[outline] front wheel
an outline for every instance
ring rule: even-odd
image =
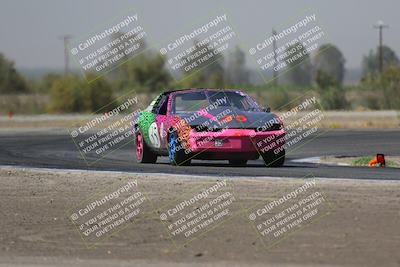
[[[285,157],[285,149],[277,154],[273,153],[275,152],[270,151],[266,153],[261,154],[266,166],[269,167],[280,167],[284,165]]]
[[[168,137],[168,150],[169,162],[173,165],[179,165],[177,166],[184,165],[190,165],[191,161],[189,157],[185,152],[184,148],[183,147],[179,141],[178,136],[174,130]]]
[[[147,145],[140,131],[136,132],[135,141],[136,161],[139,163],[155,163],[157,160],[157,155],[153,153]]]

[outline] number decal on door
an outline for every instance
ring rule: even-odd
[[[160,148],[160,138],[157,125],[156,122],[154,122],[150,125],[149,130],[149,138],[152,145],[156,148]]]

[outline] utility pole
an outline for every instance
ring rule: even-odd
[[[273,80],[275,85],[279,84],[278,83],[278,73],[276,69],[277,67],[277,56],[276,49],[277,51],[277,46],[276,42],[275,37],[277,34],[275,30],[273,28],[272,30],[272,34],[274,38],[273,39],[273,50],[274,56],[273,73]]]
[[[388,28],[389,26],[383,23],[384,22],[380,20],[380,21],[376,22],[378,23],[374,25],[374,28],[378,29],[379,33],[379,53],[378,57],[379,63],[379,72],[382,73],[383,69],[383,38],[382,31],[383,33],[383,28]]]
[[[69,73],[69,55],[68,46],[69,40],[73,37],[70,35],[65,35],[60,37],[61,40],[62,38],[64,45],[64,75],[68,75]]]

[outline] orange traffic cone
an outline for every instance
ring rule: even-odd
[[[384,154],[378,154],[377,153],[376,158],[375,158],[370,161],[369,160],[368,166],[371,167],[385,167],[385,161]]]
[[[368,167],[376,167],[376,166],[378,163],[377,159],[375,158],[371,160],[370,160],[368,164]]]

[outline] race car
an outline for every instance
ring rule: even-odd
[[[158,156],[168,156],[169,162],[173,165],[190,165],[192,159],[211,160],[228,160],[231,165],[240,166],[245,166],[248,160],[255,160],[261,156],[267,166],[283,166],[285,158],[285,133],[282,122],[278,116],[270,112],[269,108],[263,109],[251,97],[240,90],[216,89],[208,89],[201,88],[166,91],[157,96],[145,110],[139,113],[134,118],[135,144],[136,160],[140,163],[156,163]]]

